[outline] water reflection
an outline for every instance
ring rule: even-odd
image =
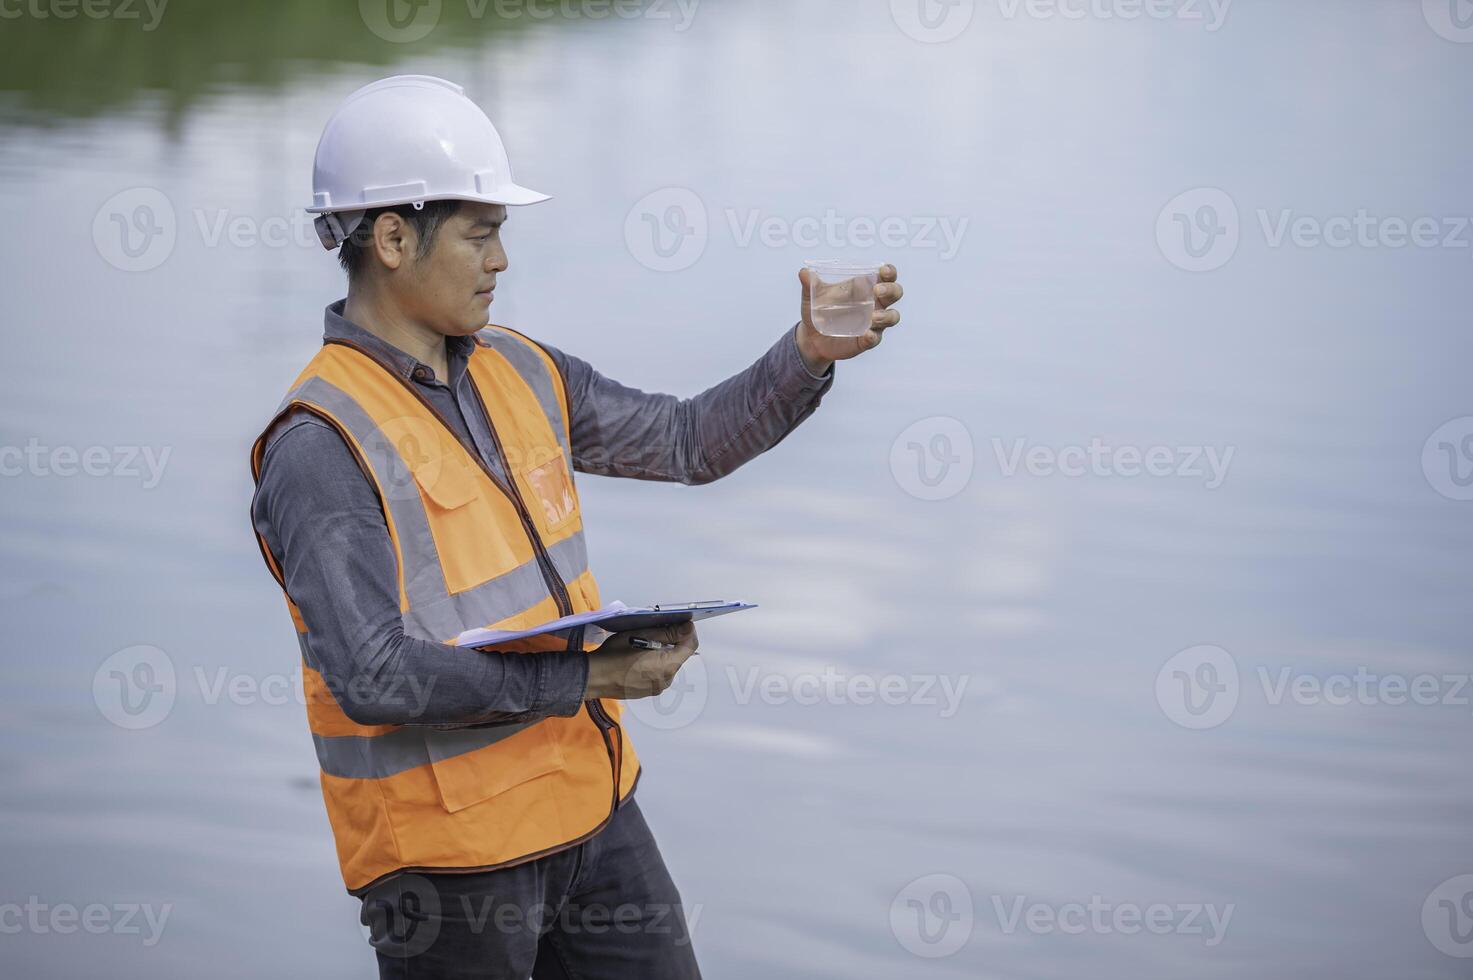
[[[369,31],[354,4],[187,5],[174,0],[156,31],[8,20],[0,31],[0,83],[10,112],[0,145],[6,213],[23,234],[0,239],[8,377],[0,393],[0,446],[169,450],[160,478],[21,475],[0,480],[0,613],[7,624],[0,819],[7,900],[171,904],[163,940],[146,949],[126,936],[5,936],[7,973],[138,976],[368,973],[372,960],[337,876],[299,704],[260,696],[297,673],[292,631],[248,533],[246,447],[319,338],[321,308],[341,295],[341,276],[298,216],[321,123],[340,96],[393,67],[462,80],[504,131],[520,178],[556,197],[512,216],[495,316],[640,387],[690,394],[747,364],[793,321],[795,270],[814,248],[743,229],[928,216],[970,221],[955,252],[843,242],[835,254],[897,261],[907,285],[905,324],[876,354],[844,366],[823,408],[775,451],[710,488],[580,480],[592,558],[606,597],[635,601],[741,596],[763,607],[704,630],[705,706],[688,727],[641,727],[642,799],[688,901],[704,907],[696,935],[711,976],[1457,976],[1459,963],[1430,941],[1421,912],[1439,884],[1471,869],[1468,707],[1274,698],[1282,677],[1467,675],[1472,506],[1437,492],[1420,466],[1424,442],[1468,406],[1467,251],[1275,248],[1258,215],[1470,214],[1469,52],[1430,31],[1414,4],[1242,6],[1215,35],[1186,22],[1010,17],[985,4],[955,41],[921,44],[900,30],[884,4],[703,3],[693,22],[467,19],[454,3],[425,39],[393,43]],[[1235,907],[1224,938],[1007,928],[1011,909],[1088,903],[1096,895],[1114,904]],[[1219,270],[1188,275],[1161,253],[1157,217],[1183,189],[1224,188],[1242,214],[1237,254]],[[145,643],[169,655],[177,697],[164,723],[120,731],[92,700],[96,669],[115,652]],[[1159,671],[1178,650],[1226,649],[1238,675],[1236,707],[1216,729],[1183,728],[1156,698]],[[635,203],[669,187],[695,194],[705,216],[703,251],[686,269],[657,273],[625,236]],[[1234,449],[1222,481],[1029,468],[1096,442],[1114,447]],[[175,221],[172,247],[133,273],[94,228],[114,196],[145,191]],[[972,468],[954,495],[922,500],[900,435],[945,431]],[[886,705],[864,686],[890,676],[966,679],[956,712],[922,698]],[[913,955],[906,944],[961,907],[956,881],[971,895],[967,942],[945,959]],[[853,117],[834,130],[814,105],[836,97]],[[952,882],[917,899],[905,889],[940,873]]]
[[[216,3],[205,0],[116,0],[87,4],[99,15],[87,15],[80,6],[32,1],[8,6],[0,35],[0,105],[12,121],[51,127],[79,118],[101,117],[142,104],[154,107],[165,125],[176,131],[184,116],[210,98],[246,89],[279,94],[313,76],[354,66],[387,66],[445,48],[475,49],[495,35],[511,35],[534,26],[558,26],[561,17],[532,18],[528,6],[496,2],[367,0],[361,3],[312,0],[259,0],[249,3]]]

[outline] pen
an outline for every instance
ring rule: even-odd
[[[673,649],[675,645],[647,639],[642,637],[635,637],[630,639],[631,646],[642,649],[655,650]]]

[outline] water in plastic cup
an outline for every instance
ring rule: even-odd
[[[874,291],[878,280],[879,266],[840,263],[836,260],[810,260],[804,264],[811,274],[810,306],[813,325],[819,333],[830,336],[861,336],[871,327],[875,305]]]

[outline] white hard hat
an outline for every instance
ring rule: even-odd
[[[315,153],[312,204],[306,211],[319,215],[315,222],[324,247],[334,249],[354,231],[367,209],[399,204],[421,205],[430,200],[462,200],[515,206],[539,203],[550,197],[514,183],[503,141],[485,113],[453,82],[426,75],[398,75],[376,81],[350,94],[327,122]]]

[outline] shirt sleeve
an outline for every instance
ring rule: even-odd
[[[834,364],[822,375],[814,375],[806,366],[797,347],[796,324],[750,367],[691,398],[641,391],[604,376],[583,360],[543,344],[561,371],[570,402],[571,446],[575,470],[592,474],[697,485],[720,479],[779,443],[815,410],[834,381]]]
[[[574,715],[580,708],[587,685],[588,656],[580,652],[492,652],[463,649],[406,634],[399,606],[397,560],[378,497],[351,450],[336,430],[310,413],[298,412],[279,424],[264,452],[261,475],[252,504],[252,521],[280,565],[287,590],[309,628],[309,654],[350,719],[360,724],[469,725],[526,721],[550,715]]]

